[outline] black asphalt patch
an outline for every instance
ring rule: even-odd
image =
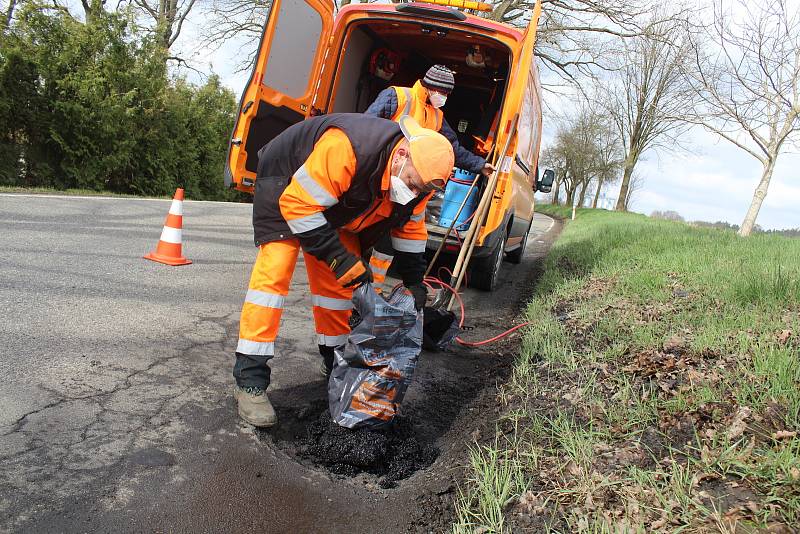
[[[422,443],[417,439],[409,422],[403,418],[398,418],[390,428],[384,430],[358,429],[348,429],[334,423],[327,409],[308,428],[308,437],[299,444],[299,455],[337,474],[351,476],[366,472],[380,476],[379,485],[384,488],[394,487],[398,481],[406,478],[415,472],[431,465],[438,455],[438,450],[432,445]]]

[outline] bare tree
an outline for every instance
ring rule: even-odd
[[[800,11],[787,9],[785,0],[739,3],[746,15],[736,18],[729,8],[724,10],[722,0],[714,4],[714,21],[704,30],[709,43],[694,42],[694,64],[689,76],[703,108],[696,121],[755,158],[762,164],[761,177],[738,233],[742,236],[750,235],[767,192],[777,159],[786,146],[797,142],[800,128]]]
[[[245,53],[241,57],[238,67],[239,71],[248,70],[252,67],[269,10],[272,0],[213,0],[208,11],[208,22],[204,35],[204,44],[212,48],[218,48],[228,41],[234,39],[239,39],[245,44],[243,48]]]
[[[634,172],[630,180],[628,189],[625,196],[624,211],[628,211],[634,206],[634,197],[636,193],[643,189],[645,181],[644,177],[637,172]]]
[[[668,220],[673,221],[685,222],[685,220],[677,211],[671,210],[663,210],[665,211],[654,210],[650,215],[651,218]]]
[[[642,155],[652,149],[673,149],[681,144],[677,141],[690,125],[683,120],[692,107],[693,93],[683,74],[683,68],[691,58],[689,42],[685,29],[666,16],[659,15],[654,23],[648,26],[645,35],[634,37],[624,43],[622,53],[618,56],[619,68],[611,82],[607,85],[603,101],[609,114],[612,118],[621,141],[624,161],[621,185],[615,209],[624,211],[633,172]]]
[[[542,162],[555,171],[557,181],[556,190],[564,189],[566,202],[569,206],[576,201],[583,206],[589,185],[593,180],[598,182],[598,187],[613,174],[613,131],[607,123],[606,119],[587,103],[581,106],[575,115],[563,119],[558,129],[554,143],[543,152]],[[554,202],[559,198],[554,192]]]
[[[592,76],[596,70],[610,68],[608,51],[609,43],[641,34],[640,21],[645,14],[651,12],[655,0],[541,0],[542,10],[537,33],[536,53],[544,67],[558,75],[562,79],[578,85],[581,77]],[[527,25],[536,0],[489,0],[495,7],[488,17],[495,20],[518,26]]]
[[[169,50],[180,35],[184,23],[195,4],[196,0],[130,0],[131,4],[140,12],[152,20],[153,24],[153,30],[156,34],[159,43],[165,50]]]
[[[612,125],[614,121],[606,120],[603,136],[602,134],[597,141],[597,153],[598,165],[595,179],[596,181],[596,187],[591,207],[596,208],[600,198],[602,190],[605,185],[610,185],[617,181],[620,168],[622,163],[620,146],[621,145],[619,136],[615,133]]]

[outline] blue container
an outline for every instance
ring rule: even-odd
[[[450,226],[471,186],[477,175],[461,169],[456,169],[454,177],[448,181],[445,189],[440,218],[439,219],[439,225],[445,227]],[[469,195],[467,201],[457,219],[455,229],[460,231],[466,229],[469,224],[467,221],[472,215],[476,208],[478,195],[478,187],[476,186]]]

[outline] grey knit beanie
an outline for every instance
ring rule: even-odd
[[[424,87],[428,88],[437,89],[447,93],[451,92],[453,90],[455,83],[453,73],[450,69],[442,65],[433,65],[426,73],[421,82]]]

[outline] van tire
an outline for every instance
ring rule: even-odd
[[[486,291],[492,291],[496,289],[499,276],[500,268],[503,262],[505,239],[500,238],[488,256],[475,259],[470,271],[469,286]]]
[[[527,244],[528,236],[532,227],[532,219],[527,229],[527,230],[523,236],[519,248],[507,253],[506,256],[506,260],[510,263],[515,264],[519,264],[522,262]]]

